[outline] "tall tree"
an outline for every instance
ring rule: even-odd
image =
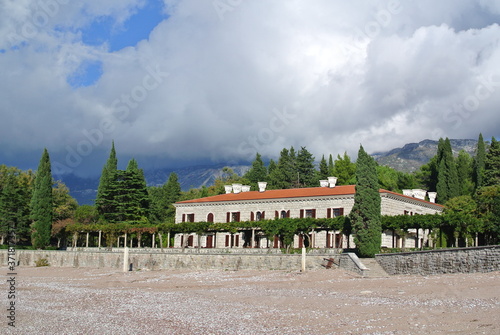
[[[323,155],[321,160],[320,161],[318,171],[318,175],[316,179],[319,180],[323,180],[327,179],[327,177],[331,176],[329,173],[329,169],[324,155]]]
[[[474,165],[473,174],[474,188],[476,191],[482,186],[483,182],[483,177],[485,165],[485,161],[486,151],[485,145],[482,133],[480,133],[478,139],[475,158],[474,159]]]
[[[356,190],[354,198],[354,204],[350,214],[351,223],[355,234],[355,240],[357,251],[361,257],[373,257],[380,250],[382,229],[381,228],[381,201],[379,193],[378,181],[375,160],[365,152],[364,148],[361,145],[358,154],[356,173]]]
[[[46,247],[50,245],[51,229],[53,218],[53,210],[52,179],[50,158],[47,149],[44,149],[37,171],[35,178],[33,193],[31,200],[32,244],[37,249]]]
[[[328,166],[328,176],[334,176],[334,163],[332,154],[329,155]]]
[[[151,221],[156,223],[173,222],[175,218],[175,207],[172,205],[179,200],[181,195],[181,187],[178,181],[178,177],[176,173],[171,173],[166,183],[160,187],[151,187],[149,188],[151,203]],[[206,191],[206,187],[201,189]],[[207,195],[201,194],[202,197]]]
[[[336,161],[335,159],[333,174],[331,175],[337,177],[337,185],[347,185],[355,183],[356,173],[356,163],[351,162],[351,158],[347,155],[346,151],[343,156],[338,155]]]
[[[278,162],[275,167],[271,168],[271,164],[270,162],[269,177],[269,185],[268,185],[270,189],[287,189],[296,186],[297,180],[297,175],[295,165],[295,152],[292,147],[289,151],[287,148],[282,149]]]
[[[112,142],[112,146],[109,157],[102,170],[95,203],[98,211],[100,215],[103,215],[106,219],[107,213],[114,212],[116,211],[116,204],[114,200],[114,194],[112,193],[113,185],[117,177],[117,160],[114,142]]]
[[[317,186],[316,173],[314,166],[314,157],[305,147],[301,147],[297,155],[296,160],[296,166],[298,182],[298,187],[308,187]]]
[[[258,182],[268,181],[267,180],[268,176],[267,175],[267,170],[262,160],[261,155],[257,152],[255,159],[252,163],[251,167],[244,176],[250,183],[250,184],[254,190],[257,189]]]
[[[452,198],[460,195],[458,177],[457,170],[455,162],[452,151],[450,140],[446,138],[443,143],[440,150],[438,150],[438,160],[439,164],[437,182],[436,188],[437,190],[437,196],[440,203],[443,204],[447,201]]]
[[[473,170],[474,160],[465,150],[461,150],[458,155],[456,162],[458,178],[459,188],[459,195],[472,195],[474,187],[473,176]]]
[[[484,186],[491,186],[500,184],[500,143],[493,136],[491,142],[491,143],[487,153],[485,157],[484,172]]]

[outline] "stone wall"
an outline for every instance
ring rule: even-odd
[[[234,270],[250,269],[275,270],[287,270],[296,271],[301,269],[301,254],[267,254],[262,253],[248,254],[235,254],[227,253],[211,254],[183,253],[139,252],[129,249],[129,265],[132,270],[144,269],[151,270],[186,269],[196,270],[209,269]],[[35,266],[35,262],[42,258],[46,258],[50,266],[59,267],[106,268],[123,269],[124,256],[123,252],[111,251],[49,251],[17,250],[15,255],[18,266]],[[314,269],[323,268],[325,255],[308,255],[306,259],[306,269]],[[7,265],[7,250],[1,250],[0,255],[0,262],[5,268]]]
[[[342,253],[339,257],[339,267],[345,270],[356,273],[362,276],[364,276],[368,270],[360,261],[356,254],[352,253]]]
[[[374,257],[386,272],[391,275],[406,274],[413,274],[426,275],[450,273],[462,273],[485,272],[500,271],[500,246],[490,246],[486,247],[460,248],[426,251],[411,252],[392,254],[379,254]]]

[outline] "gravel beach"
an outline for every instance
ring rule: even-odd
[[[137,271],[125,273],[112,269],[60,268],[49,267],[37,268],[17,268],[15,328],[8,326],[5,316],[0,333],[7,334],[286,334],[500,334],[500,272],[427,276],[398,276],[374,278],[363,278],[339,269],[309,271],[304,273],[293,271]],[[4,305],[8,304],[6,291]]]

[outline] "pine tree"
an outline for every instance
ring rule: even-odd
[[[361,145],[358,154],[356,173],[356,190],[354,198],[354,205],[351,211],[350,216],[351,223],[355,234],[355,239],[356,247],[360,257],[373,257],[380,250],[382,229],[381,228],[381,201],[379,193],[378,181],[375,160],[365,152]]]
[[[178,181],[178,177],[176,173],[171,173],[167,181],[164,186],[165,191],[165,195],[167,203],[167,210],[166,214],[168,219],[175,219],[175,207],[172,205],[179,200],[181,193],[181,187]]]
[[[305,147],[301,147],[297,155],[296,162],[296,168],[298,176],[297,175],[298,181],[298,187],[308,187],[317,186],[318,181],[316,179],[316,172],[314,166],[314,157]]]
[[[116,204],[114,201],[114,196],[111,191],[112,191],[113,185],[117,177],[117,160],[114,142],[112,142],[112,146],[108,160],[104,166],[102,171],[98,188],[97,193],[96,201],[95,201],[98,212],[106,218],[107,213],[111,213],[116,211]]]
[[[243,177],[249,180],[250,184],[254,190],[258,188],[258,182],[267,181],[268,176],[267,175],[267,170],[262,160],[261,156],[258,152],[255,159],[252,163],[252,166]]]
[[[316,179],[319,180],[325,180],[328,178],[326,177],[332,176],[329,174],[329,170],[324,154],[319,164],[318,175]]]
[[[128,164],[126,170],[122,172],[124,177],[123,184],[124,189],[121,193],[123,201],[120,204],[123,209],[125,220],[130,221],[139,221],[144,218],[149,216],[149,211],[150,201],[145,178],[142,169],[139,169],[137,161],[135,159],[131,159]]]
[[[476,191],[482,186],[483,182],[483,177],[485,164],[485,160],[486,152],[485,145],[482,133],[479,134],[479,135],[474,162],[473,178],[474,184],[474,188]]]
[[[297,182],[297,174],[295,166],[295,153],[293,147],[289,150],[285,148],[281,151],[279,160],[275,167],[271,168],[269,172],[269,183],[270,189],[286,189],[291,188],[296,186]]]
[[[50,159],[47,149],[44,149],[36,174],[32,198],[31,199],[32,240],[32,244],[36,249],[48,247],[50,244],[51,231],[53,215],[52,179]]]
[[[484,186],[492,186],[500,184],[500,143],[493,136],[491,142],[491,143],[487,153],[485,157],[484,170]]]

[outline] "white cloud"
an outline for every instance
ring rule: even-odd
[[[79,5],[60,5],[59,13],[24,46],[0,53],[0,65],[8,79],[0,83],[2,119],[0,145],[15,150],[30,150],[45,146],[62,154],[88,140],[83,132],[101,131],[104,136],[91,150],[107,150],[109,141],[114,139],[120,151],[128,155],[168,157],[172,160],[206,159],[225,160],[252,158],[255,150],[265,155],[277,155],[284,146],[305,146],[317,156],[347,152],[354,155],[361,142],[368,151],[386,150],[406,143],[439,136],[476,138],[479,132],[489,136],[494,135],[498,124],[500,45],[499,11],[495,1],[444,1],[438,2],[357,1],[351,2],[318,0],[313,3],[303,0],[274,2],[260,1],[223,2],[232,8],[220,14],[210,1],[165,1],[168,18],[155,27],[148,40],[116,52],[108,52],[105,46],[89,46],[82,42],[78,30],[102,16],[112,16],[118,26],[143,5],[143,1],[117,1],[81,1]],[[66,78],[86,60],[103,62],[103,75],[94,86],[71,89]],[[0,20],[0,32],[12,31],[33,14],[27,2],[5,2],[12,14]]]

